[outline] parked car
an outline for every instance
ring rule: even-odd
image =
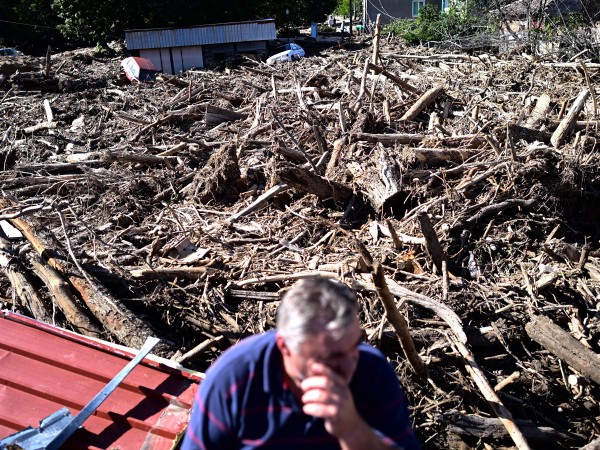
[[[0,57],[6,56],[11,57],[16,57],[20,55],[22,53],[20,52],[14,48],[0,48]]]
[[[277,62],[296,61],[305,56],[305,50],[297,44],[293,43],[288,43],[283,46],[278,48],[276,53],[267,59],[267,64],[273,64]]]
[[[152,83],[156,81],[156,76],[159,71],[149,59],[138,57],[128,57],[121,62],[121,66],[123,69],[127,78],[133,83],[145,82],[146,83]]]

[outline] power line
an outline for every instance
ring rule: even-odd
[[[26,23],[18,22],[3,20],[0,19],[0,22],[12,24],[17,25],[21,25],[28,26],[36,28],[41,28],[54,30],[59,32],[58,27],[51,27]]]

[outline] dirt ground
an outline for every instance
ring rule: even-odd
[[[509,411],[508,428],[516,428],[533,448],[581,448],[600,437],[599,377],[600,369],[600,194],[597,97],[600,65],[583,60],[557,61],[551,56],[436,53],[436,49],[410,48],[393,39],[382,39],[374,60],[374,42],[365,36],[359,41],[323,45],[304,39],[307,57],[294,63],[269,66],[249,58],[211,70],[191,70],[176,76],[160,75],[154,84],[129,85],[120,73],[121,53],[107,58],[88,48],[37,59],[0,60],[0,245],[0,307],[136,348],[146,333],[162,338],[161,354],[200,372],[239,339],[271,328],[280,294],[298,278],[318,274],[343,280],[359,294],[365,339],[382,350],[394,366],[411,404],[415,427],[425,448],[509,448],[515,445],[498,416],[498,410]],[[378,269],[409,329],[418,356],[428,373],[418,374],[399,338],[372,274]]]

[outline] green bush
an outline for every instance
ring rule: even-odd
[[[403,19],[397,20],[384,27],[383,31],[401,36],[410,44],[416,44],[434,41],[447,41],[466,36],[476,34],[484,29],[489,31],[489,25],[479,23],[484,15],[479,13],[472,0],[461,4],[455,3],[446,11],[440,11],[435,4],[427,4],[421,8],[417,19]]]

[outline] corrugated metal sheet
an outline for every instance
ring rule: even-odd
[[[228,23],[181,28],[130,30],[125,31],[126,45],[129,50],[134,50],[154,48],[178,47],[253,41],[262,41],[276,39],[276,28],[274,19],[264,19],[266,20],[232,23]]]
[[[37,428],[41,420],[65,406],[75,416],[132,358],[136,351],[92,339],[21,316],[0,310],[0,438],[4,438],[29,426]],[[67,450],[78,449],[173,449],[187,426],[192,402],[200,380],[200,373],[168,366],[167,360],[149,356],[136,367],[62,448]]]

